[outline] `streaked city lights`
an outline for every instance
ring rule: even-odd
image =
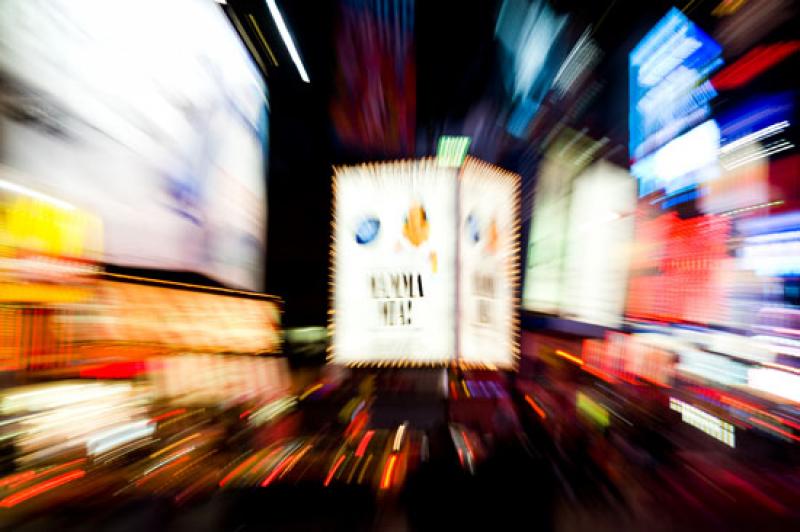
[[[797,144],[800,11],[795,0],[688,0],[682,3],[536,0],[340,0],[299,3],[276,0],[4,0],[0,10],[0,530],[395,531],[800,530],[800,155]]]
[[[307,83],[311,83],[306,71],[294,42],[281,13],[274,0],[266,0],[267,6],[286,47],[297,69],[301,79]]]

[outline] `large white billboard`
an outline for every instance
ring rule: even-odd
[[[515,294],[519,275],[517,262],[519,223],[519,177],[488,164],[469,158],[463,166],[459,182],[459,211],[460,215],[459,238],[459,360],[467,365],[484,364],[504,368],[512,367],[518,350],[516,337],[517,319]]]
[[[634,228],[634,212],[636,205],[636,182],[625,169],[602,160],[588,168],[574,180],[566,237],[562,293],[560,311],[563,316],[580,321],[610,327],[621,326],[625,302],[626,286]]]
[[[262,285],[266,218],[265,150],[267,117],[264,82],[219,4],[206,0],[4,0],[0,10],[0,179],[47,194],[99,217],[104,225],[104,261],[129,266],[196,271],[237,287],[260,289]]]
[[[364,362],[446,363],[453,359],[455,351],[456,285],[456,171],[440,167],[430,160],[338,168],[334,180],[335,200],[333,318],[332,361],[350,364]]]

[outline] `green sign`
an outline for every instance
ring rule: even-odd
[[[440,136],[437,151],[437,161],[440,166],[455,167],[460,167],[466,156],[471,141],[470,137],[462,136]]]

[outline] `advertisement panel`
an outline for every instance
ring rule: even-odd
[[[504,368],[512,368],[518,348],[515,335],[516,305],[515,295],[518,281],[518,223],[519,177],[474,159],[467,159],[460,176],[459,271],[459,343],[460,361],[469,364],[489,364]]]
[[[378,362],[441,363],[451,361],[455,352],[456,284],[456,170],[439,167],[433,160],[424,160],[338,168],[334,179],[335,213],[333,272],[334,284],[332,293],[333,325],[332,360],[338,363]]]
[[[640,159],[679,134],[704,120],[710,114],[710,101],[718,94],[706,78],[722,64],[721,47],[709,36],[677,9],[673,7],[639,43],[629,55],[629,129],[630,135],[629,152],[632,159]]]
[[[127,266],[195,271],[240,288],[262,289],[266,213],[265,152],[267,115],[264,82],[220,6],[206,0],[123,0],[109,3],[101,0],[9,0],[0,4],[0,161],[17,176],[2,179],[63,201],[99,217],[104,230],[103,261]]]
[[[574,182],[569,214],[563,280],[563,288],[560,308],[563,315],[571,319],[603,326],[615,327],[621,325],[625,301],[625,292],[631,244],[634,230],[634,215],[636,204],[636,183],[629,173],[620,167],[604,161],[598,161],[581,174]]]

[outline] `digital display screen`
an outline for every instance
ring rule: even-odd
[[[199,272],[231,286],[262,290],[265,251],[266,201],[265,158],[268,113],[264,82],[220,6],[206,0],[128,0],[113,2],[70,0],[10,0],[0,4],[0,148],[1,178],[53,197],[101,219],[103,230],[103,260],[118,265]]]
[[[639,159],[694,125],[704,120],[710,112],[709,102],[717,93],[707,80],[708,75],[721,65],[721,47],[676,8],[672,8],[631,52],[629,58],[629,103],[630,155],[632,159]]]

